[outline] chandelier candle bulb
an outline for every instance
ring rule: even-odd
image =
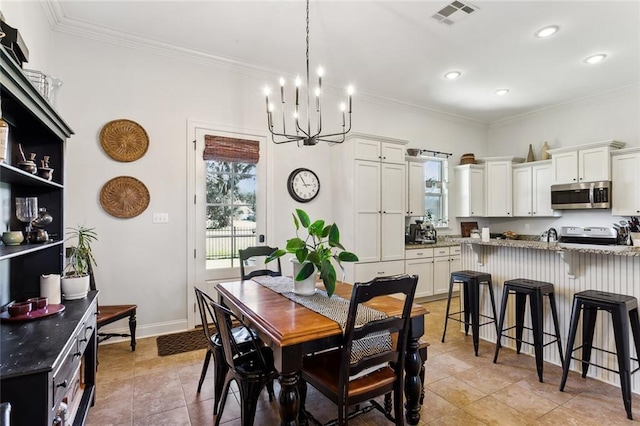
[[[285,81],[283,77],[280,77],[279,83],[280,83],[281,101],[284,105],[285,101],[284,90]]]

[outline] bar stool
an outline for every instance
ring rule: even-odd
[[[559,390],[563,391],[566,383],[571,359],[579,360],[582,364],[582,378],[586,377],[590,364],[619,374],[620,378],[623,400],[628,419],[632,421],[631,396],[631,374],[637,372],[640,368],[631,371],[630,362],[630,351],[628,325],[625,317],[628,315],[630,322],[637,354],[640,355],[640,323],[638,313],[638,303],[636,297],[591,290],[574,293],[574,298],[565,359],[563,365],[563,374]],[[611,314],[616,346],[616,353],[592,346],[597,314],[598,310],[606,310]],[[598,350],[612,354],[617,354],[619,370],[613,370],[590,362],[592,349]],[[581,310],[584,311],[583,326],[583,342],[581,347],[573,348]],[[573,357],[572,352],[582,348],[582,359]]]
[[[495,323],[497,333],[497,319],[496,308],[492,283],[491,274],[469,270],[464,270],[451,273],[444,327],[442,341],[444,344],[447,326],[447,323],[449,319],[464,323],[465,327],[465,334],[468,335],[469,324],[471,325],[475,355],[478,356],[479,336],[479,327],[492,323]],[[491,304],[493,313],[493,318],[480,314],[479,297],[481,284],[487,285],[489,291]],[[455,283],[461,283],[463,287],[463,310],[450,314],[450,307],[453,289]],[[480,324],[480,317],[487,318],[491,320]],[[464,313],[464,320],[459,318],[461,313]],[[453,317],[458,314],[458,318]]]
[[[496,363],[501,345],[501,336],[515,340],[517,352],[519,355],[522,343],[534,346],[536,365],[539,381],[543,383],[543,348],[550,344],[557,343],[561,364],[564,361],[559,329],[557,311],[554,294],[554,286],[550,283],[521,278],[505,281],[502,299],[501,313],[498,327],[499,331],[493,363]],[[543,296],[548,296],[556,335],[544,332],[543,321]],[[504,330],[504,324],[509,294],[516,294],[516,324]],[[524,327],[524,319],[526,299],[529,295],[532,327]],[[524,329],[531,330],[533,334],[533,344],[522,339]],[[514,328],[516,329],[516,338],[503,333]],[[545,344],[544,335],[552,336],[554,339]]]

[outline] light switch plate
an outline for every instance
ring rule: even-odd
[[[152,223],[157,224],[165,224],[169,222],[169,214],[167,213],[153,213],[152,219]]]

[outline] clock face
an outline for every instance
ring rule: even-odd
[[[292,198],[299,202],[308,202],[314,199],[318,195],[320,188],[320,182],[316,174],[311,170],[304,168],[298,168],[289,174],[288,183],[288,191]]]

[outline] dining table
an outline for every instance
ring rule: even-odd
[[[220,303],[228,307],[256,332],[259,338],[273,350],[275,366],[279,373],[280,392],[278,397],[281,425],[291,426],[309,424],[305,414],[301,409],[299,389],[303,358],[307,354],[338,347],[343,343],[343,331],[337,322],[312,310],[253,280],[240,281],[219,283],[216,287]],[[423,395],[424,368],[420,353],[426,356],[425,346],[421,344],[420,338],[424,333],[426,309],[422,306],[414,303],[411,312],[411,323],[405,359],[405,377],[404,390],[406,402],[405,407],[406,422],[411,425],[418,425]],[[400,315],[403,307],[403,300],[390,296],[380,296],[364,304],[389,316]],[[350,301],[353,286],[347,283],[337,282],[334,294]]]

